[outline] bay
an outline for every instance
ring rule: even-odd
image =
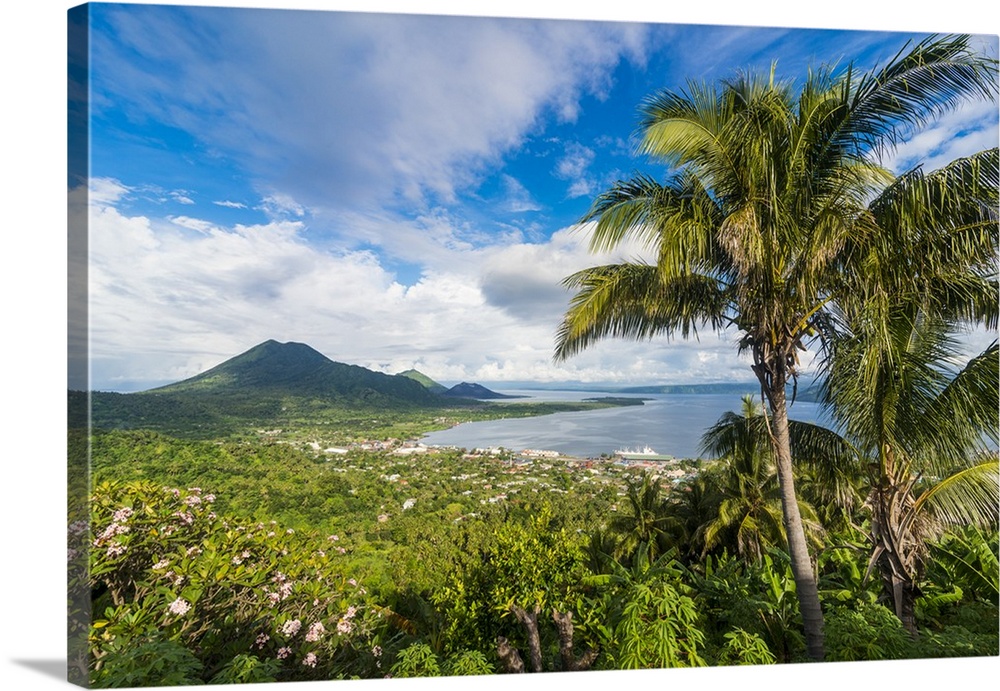
[[[464,423],[449,429],[428,433],[421,441],[428,445],[482,448],[501,446],[516,451],[526,449],[549,450],[576,457],[597,457],[603,454],[613,454],[617,449],[650,447],[660,454],[668,454],[678,458],[699,458],[700,436],[727,411],[741,411],[741,396],[734,394],[645,394],[631,397],[646,399],[643,405],[615,407],[597,410],[559,413],[544,416]],[[575,401],[612,395],[608,393],[564,390],[514,390],[494,389],[501,393],[526,397],[507,404],[515,406],[517,401]],[[820,407],[814,403],[799,401],[790,408],[790,419],[822,423]]]

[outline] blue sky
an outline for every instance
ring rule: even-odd
[[[638,103],[658,89],[731,77],[739,70],[767,70],[775,60],[779,76],[801,80],[809,67],[852,61],[864,70],[891,57],[919,33],[277,10],[96,4],[91,14],[91,348],[94,389],[135,390],[191,376],[268,338],[306,342],[336,360],[394,373],[413,366],[441,381],[546,381],[697,382],[751,379],[748,365],[735,357],[734,334],[703,334],[698,341],[606,342],[564,363],[551,362],[554,335],[569,296],[559,281],[573,271],[609,259],[588,254],[585,229],[575,227],[597,192],[637,170],[662,176],[662,167],[633,154]],[[928,168],[997,144],[997,105],[977,103],[963,107],[905,141],[886,163],[898,171],[923,161]],[[976,44],[995,57],[996,36],[977,36]],[[636,257],[642,250],[629,246],[617,256]]]

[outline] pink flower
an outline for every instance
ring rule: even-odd
[[[290,647],[282,647],[278,650],[277,657],[279,659],[285,659],[290,655],[292,651]]]
[[[178,615],[183,615],[190,610],[190,604],[182,598],[179,597],[170,604],[168,610],[172,613]]]
[[[114,513],[113,517],[113,521],[118,522],[123,522],[127,520],[133,514],[133,510],[129,507],[123,507]]]
[[[356,579],[352,578],[348,579],[347,583],[354,587],[357,587],[357,583]]]
[[[287,636],[294,637],[301,628],[302,625],[299,619],[286,621],[282,628],[282,633]]]
[[[337,629],[337,633],[344,635],[349,634],[353,629],[353,623],[347,619],[343,618],[338,622]]]
[[[389,517],[387,514],[379,514],[377,518],[378,522],[383,523],[388,521]]]
[[[340,537],[339,536],[334,534],[335,535],[330,535],[328,538],[329,541],[339,541]]]
[[[321,622],[314,622],[310,627],[304,639],[308,642],[314,642],[319,640],[325,632],[325,628]]]
[[[345,618],[350,619],[354,617],[357,611],[356,606],[349,606],[345,614]]]
[[[314,653],[310,652],[305,657],[302,662],[302,664],[313,668],[316,667],[317,662],[317,658]]]
[[[265,633],[261,633],[256,637],[255,643],[259,649],[262,649],[266,643],[270,640],[270,636]]]
[[[373,656],[377,658],[381,657],[383,651],[380,645],[377,645],[373,647],[372,652]]]

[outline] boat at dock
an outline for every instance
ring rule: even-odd
[[[668,454],[661,454],[657,452],[649,446],[645,446],[639,449],[619,449],[614,452],[615,456],[623,460],[630,461],[672,461],[677,459]]]

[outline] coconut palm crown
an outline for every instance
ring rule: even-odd
[[[641,104],[640,151],[674,171],[663,183],[641,173],[599,195],[582,221],[592,228],[591,249],[612,249],[628,239],[640,240],[656,257],[655,262],[635,261],[589,268],[567,277],[564,284],[575,292],[557,335],[555,358],[566,359],[604,338],[693,337],[702,329],[738,331],[738,351],[749,355],[770,415],[769,427],[781,489],[783,516],[809,654],[814,659],[823,659],[822,613],[794,488],[787,413],[787,388],[796,384],[801,354],[814,337],[822,343],[837,334],[843,302],[858,298],[862,286],[878,283],[888,305],[891,292],[914,282],[933,283],[951,311],[982,316],[995,300],[996,213],[985,201],[996,186],[996,150],[972,157],[951,170],[969,184],[952,185],[918,171],[896,178],[879,163],[879,157],[939,115],[971,99],[995,99],[997,62],[974,52],[966,35],[929,38],[904,49],[883,66],[859,75],[853,67],[812,70],[799,88],[768,74],[744,74],[716,85],[691,83],[684,89],[659,91]],[[922,251],[907,246],[906,262],[894,263],[893,245],[928,242]],[[880,257],[890,265],[872,265]]]

